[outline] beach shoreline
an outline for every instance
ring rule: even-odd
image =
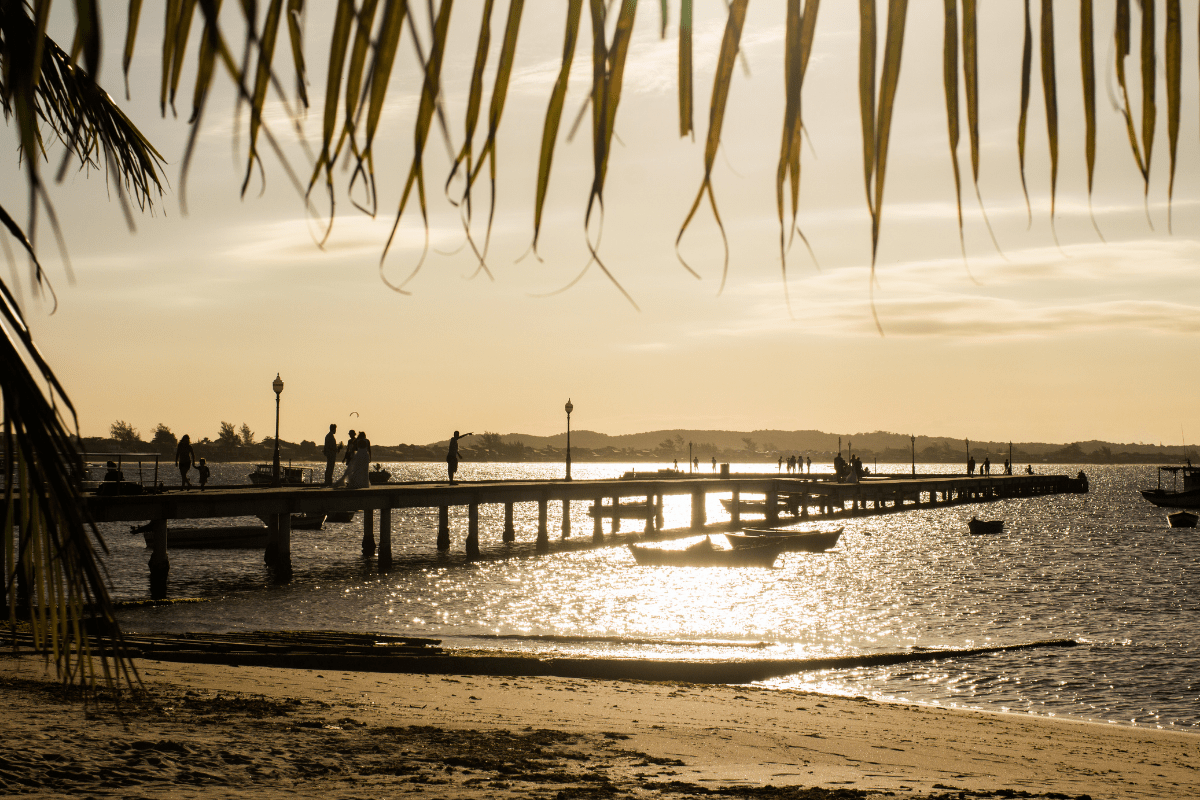
[[[6,793],[108,797],[230,797],[332,796],[355,799],[407,792],[454,798],[513,797],[683,797],[710,794],[757,797],[855,797],[891,792],[900,797],[1056,796],[1101,798],[1200,797],[1200,735],[1054,718],[896,704],[743,686],[547,677],[398,674],[136,660],[148,696],[84,705],[82,695],[62,688],[39,656],[0,657],[0,681],[9,711],[0,726],[5,752],[0,784]]]

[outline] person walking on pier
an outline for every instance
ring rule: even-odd
[[[210,475],[210,468],[206,465],[206,461],[203,457],[199,459],[197,467],[199,479],[200,490],[204,491]]]
[[[811,473],[811,457],[807,457],[807,470],[810,475]]]
[[[452,486],[456,484],[454,479],[459,463],[459,440],[474,434],[470,432],[460,435],[459,431],[455,430],[453,435],[449,441],[448,450],[446,458],[448,469],[449,482]]]
[[[714,455],[712,458],[712,468],[713,472],[716,472],[717,468],[717,461]]]
[[[975,468],[975,460],[973,456],[969,456],[967,463],[967,472],[968,476],[973,476]]]
[[[324,486],[331,486],[333,482],[333,476],[337,454],[343,445],[336,441],[336,424],[330,424],[328,433],[325,438],[323,450],[327,463],[324,478]]]
[[[182,488],[191,488],[191,484],[189,479],[188,474],[195,460],[195,456],[194,451],[190,442],[190,435],[184,434],[178,443],[175,457],[181,476],[181,484]]]
[[[985,456],[985,459],[982,466],[981,475],[990,475],[990,457]]]

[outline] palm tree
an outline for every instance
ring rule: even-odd
[[[11,621],[20,602],[31,608],[37,642],[50,647],[65,678],[113,677],[108,658],[119,641],[92,542],[103,545],[81,510],[79,479],[83,466],[72,430],[78,427],[66,391],[39,353],[14,296],[0,280],[0,392],[4,411],[4,497],[5,597]],[[102,50],[100,0],[77,0],[72,47],[68,53],[46,35],[52,0],[0,0],[0,105],[18,132],[30,210],[24,226],[0,205],[0,222],[31,259],[35,286],[51,293],[33,243],[40,210],[54,230],[58,225],[42,180],[46,130],[64,149],[58,177],[76,160],[82,168],[102,167],[131,223],[133,203],[144,210],[161,196],[163,159],[95,81]],[[331,30],[320,143],[306,182],[284,163],[306,200],[321,184],[333,209],[336,163],[347,156],[354,167],[348,189],[365,188],[356,207],[377,214],[373,146],[398,55],[407,39],[424,68],[413,130],[414,150],[395,217],[396,226],[413,203],[426,219],[425,147],[436,126],[449,143],[453,139],[442,101],[442,71],[453,14],[453,0],[338,0]],[[223,33],[220,0],[166,0],[160,105],[174,107],[186,61],[194,56],[196,71],[181,187],[214,79],[224,74],[236,88],[238,105],[249,109],[245,189],[266,151],[282,152],[262,113],[272,93],[297,116],[308,103],[308,75],[302,37],[305,0],[243,2],[227,14],[242,14],[240,50]],[[1157,113],[1158,52],[1163,52],[1171,193],[1180,120],[1182,31],[1179,0],[1115,0],[1113,65],[1132,154],[1148,188]],[[458,176],[456,200],[481,271],[487,271],[488,233],[480,243],[471,236],[472,195],[486,172],[494,193],[496,149],[525,3],[509,0],[490,88],[485,81],[495,0],[482,0],[482,12],[465,23],[479,28],[462,136],[446,187]],[[882,220],[888,148],[908,13],[908,0],[887,0],[884,22],[877,22],[877,0],[860,0],[859,109],[863,140],[863,182],[876,252]],[[634,0],[587,0],[592,80],[588,100],[594,176],[584,212],[585,223],[602,210],[607,170],[638,3]],[[803,82],[817,32],[819,0],[787,0],[778,7],[785,47],[780,150],[775,185],[781,268],[786,279],[787,252],[798,231]],[[954,169],[961,232],[961,190],[957,152],[960,134],[959,81],[964,81],[972,178],[977,182],[980,162],[977,0],[945,0],[942,19],[923,17],[919,24],[942,25],[949,152]],[[1036,49],[1046,113],[1053,204],[1059,150],[1054,2],[1039,0],[1035,19],[1030,0],[1023,0],[1024,46],[1021,68],[1021,115],[1015,126],[1023,185],[1027,111]],[[711,176],[750,0],[727,0],[728,13],[716,63],[699,189],[675,240],[678,245],[705,199],[721,226]],[[562,62],[546,103],[533,209],[532,245],[535,252],[584,11],[584,0],[566,0]],[[656,5],[662,38],[674,24],[678,41],[678,112],[680,137],[694,135],[692,0]],[[1089,198],[1096,151],[1094,8],[1092,0],[1078,0],[1078,17]],[[130,2],[123,54],[126,75],[133,59],[142,2]],[[1126,67],[1136,37],[1140,68],[1141,114],[1131,104]],[[594,242],[588,240],[593,263],[620,289]],[[89,613],[100,636],[89,643],[79,623]],[[199,45],[188,55],[192,23],[199,25]],[[1160,7],[1166,20],[1160,47],[1155,20]],[[476,135],[487,94],[486,131]],[[285,72],[294,81],[293,100],[283,88]],[[99,646],[101,670],[94,670],[91,646]],[[407,280],[387,284],[402,293]]]

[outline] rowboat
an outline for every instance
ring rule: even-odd
[[[973,534],[997,534],[1003,532],[1003,520],[980,520],[973,517],[968,522],[969,531]]]
[[[767,502],[764,500],[743,500],[739,499],[738,506],[739,514],[765,514],[767,510]],[[787,512],[795,513],[795,511],[785,500],[778,500],[776,506],[778,513]],[[727,513],[732,513],[733,509],[734,503],[732,498],[722,498],[720,502]]]
[[[1146,500],[1159,507],[1188,508],[1200,508],[1200,467],[1193,467],[1190,463],[1185,466],[1158,466],[1158,488],[1140,491]],[[1173,479],[1173,490],[1162,489],[1162,472],[1172,473]],[[1181,472],[1183,479],[1183,489],[1178,491],[1178,479]]]
[[[722,549],[714,547],[707,536],[704,540],[685,549],[665,549],[630,544],[629,548],[637,564],[645,566],[751,566],[768,567],[773,566],[780,552],[779,544],[771,542],[758,547],[743,549]]]
[[[740,533],[728,533],[724,534],[733,549],[744,549],[762,546],[763,542],[768,541],[779,546],[781,552],[822,552],[835,546],[844,528],[840,527],[832,531],[803,531],[784,529],[761,529],[749,528]]]
[[[1200,515],[1186,511],[1179,511],[1166,515],[1171,528],[1196,528]]]
[[[263,549],[267,544],[269,529],[266,525],[245,525],[239,526],[187,527],[168,527],[167,540],[169,548],[213,549]],[[155,534],[150,530],[143,531],[146,547],[153,547]]]

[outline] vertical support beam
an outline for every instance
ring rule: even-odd
[[[603,539],[603,518],[601,514],[603,503],[603,497],[596,497],[593,501],[593,507],[595,511],[595,515],[593,523],[593,542],[601,542]],[[614,508],[614,517],[617,510],[618,509]]]
[[[512,500],[504,503],[505,511],[505,520],[502,540],[506,543],[510,543],[515,541],[515,534],[513,504]]]
[[[549,548],[549,544],[547,526],[547,501],[545,496],[538,500],[539,510],[539,515],[536,545],[536,550],[540,552],[546,552]]]
[[[571,533],[571,508],[569,498],[564,498],[562,502],[561,535],[562,540],[570,537]]]
[[[472,501],[468,507],[468,531],[465,544],[468,557],[475,557],[479,555],[479,544],[478,540],[479,524],[478,502]]]
[[[693,490],[691,497],[691,527],[694,529],[699,529],[704,527],[706,523],[705,500],[705,492],[702,490]]]
[[[366,507],[363,511],[363,525],[362,552],[365,557],[370,557],[375,555],[376,549],[376,543],[373,530],[374,526],[374,510]]]
[[[450,549],[450,532],[448,506],[439,506],[439,522],[437,538],[437,549],[440,551],[446,551]]]
[[[647,494],[645,499],[646,513],[644,532],[644,536],[652,536],[655,531],[654,525],[655,521],[654,504],[654,496],[651,494]]]
[[[735,488],[732,493],[731,516],[731,522],[735,527],[740,526],[740,490]]]
[[[149,573],[151,596],[154,600],[166,599],[170,566],[167,547],[167,520],[163,518],[153,520],[153,550],[149,562]]]
[[[802,519],[807,519],[809,515],[808,506],[809,495],[806,490],[799,495],[799,517]]]
[[[274,565],[273,563],[276,579],[284,581],[289,580],[292,576],[292,568],[290,554],[291,528],[291,513],[278,514],[278,525],[277,550]]]
[[[661,531],[664,527],[663,500],[663,494],[656,495],[655,512],[655,529]]]
[[[621,507],[620,496],[613,496],[612,500],[613,508],[613,515],[611,523],[611,531],[614,535],[619,532],[621,525],[621,518],[619,513]]]
[[[766,491],[766,497],[765,519],[768,526],[774,526],[778,524],[778,494],[773,486]]]
[[[391,537],[391,507],[385,507],[380,509],[379,528],[380,528],[379,543],[379,551],[378,564],[381,569],[386,569],[391,566],[392,562]]]
[[[278,554],[279,514],[273,514],[269,517],[267,537],[267,543],[264,552],[264,563],[269,566],[274,565]]]

